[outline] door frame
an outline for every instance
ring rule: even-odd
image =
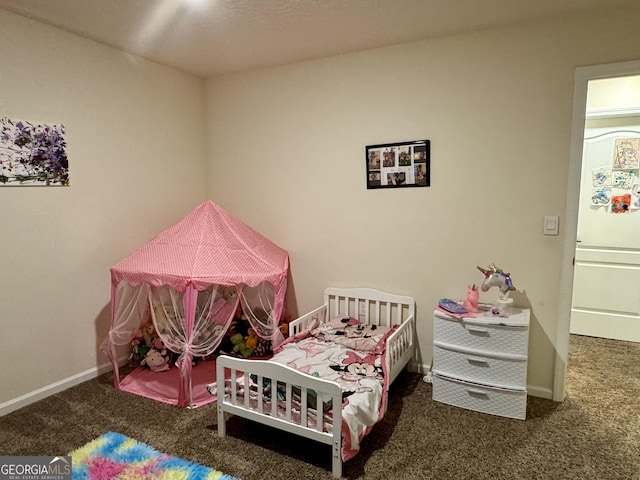
[[[559,296],[556,335],[556,353],[554,369],[553,396],[553,401],[563,401],[565,396],[565,380],[568,357],[569,338],[574,270],[573,262],[576,245],[580,187],[588,84],[590,80],[628,76],[640,74],[640,61],[625,62],[581,67],[576,68],[574,86],[570,155],[568,174],[565,216],[565,232],[562,250],[561,274]]]

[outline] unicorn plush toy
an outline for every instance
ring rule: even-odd
[[[498,308],[504,308],[509,306],[513,303],[513,299],[508,297],[509,292],[515,290],[512,280],[509,273],[506,273],[501,269],[492,264],[487,269],[477,266],[477,269],[485,275],[485,279],[481,285],[480,289],[484,292],[488,291],[491,287],[495,286],[499,287],[501,294],[498,300]]]
[[[477,313],[478,311],[479,294],[477,286],[475,284],[467,287],[467,295],[466,299],[463,303],[463,307],[465,307],[469,312],[473,313]]]

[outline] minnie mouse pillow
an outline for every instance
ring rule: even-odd
[[[329,322],[311,330],[310,334],[317,339],[342,345],[355,350],[380,354],[384,352],[386,345],[386,339],[398,326],[390,328],[385,326],[370,325],[361,323],[358,319],[343,315],[335,318]]]

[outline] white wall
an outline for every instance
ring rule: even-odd
[[[439,297],[463,297],[466,285],[483,280],[475,266],[494,262],[511,272],[516,288],[516,304],[532,307],[529,379],[531,393],[550,397],[552,388],[563,229],[560,236],[543,236],[543,217],[565,212],[574,74],[576,66],[622,61],[640,57],[640,32],[635,25],[640,6],[628,4],[624,9],[611,8],[587,14],[414,43],[212,79],[206,83],[209,186],[212,198],[291,253],[290,304],[302,312],[320,303],[324,286],[368,286],[416,297],[420,364],[431,363],[432,310]],[[366,191],[364,145],[426,138],[432,141],[431,188]],[[496,298],[493,292],[482,299]]]
[[[203,175],[205,158],[203,93],[205,88],[201,80],[0,10],[0,116],[33,122],[66,125],[71,187],[0,187],[0,296],[3,310],[0,319],[0,350],[4,359],[0,374],[0,404],[71,376],[96,368],[107,360],[97,350],[108,329],[110,292],[109,268],[207,198]]]

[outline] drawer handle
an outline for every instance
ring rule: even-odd
[[[468,327],[468,329],[469,333],[481,335],[488,335],[489,333],[490,332],[486,329],[473,327]]]
[[[480,358],[471,357],[467,357],[468,362],[474,364],[488,365],[489,362],[487,360]]]
[[[486,397],[488,396],[488,393],[484,391],[470,388],[467,389],[467,391],[470,395]]]

